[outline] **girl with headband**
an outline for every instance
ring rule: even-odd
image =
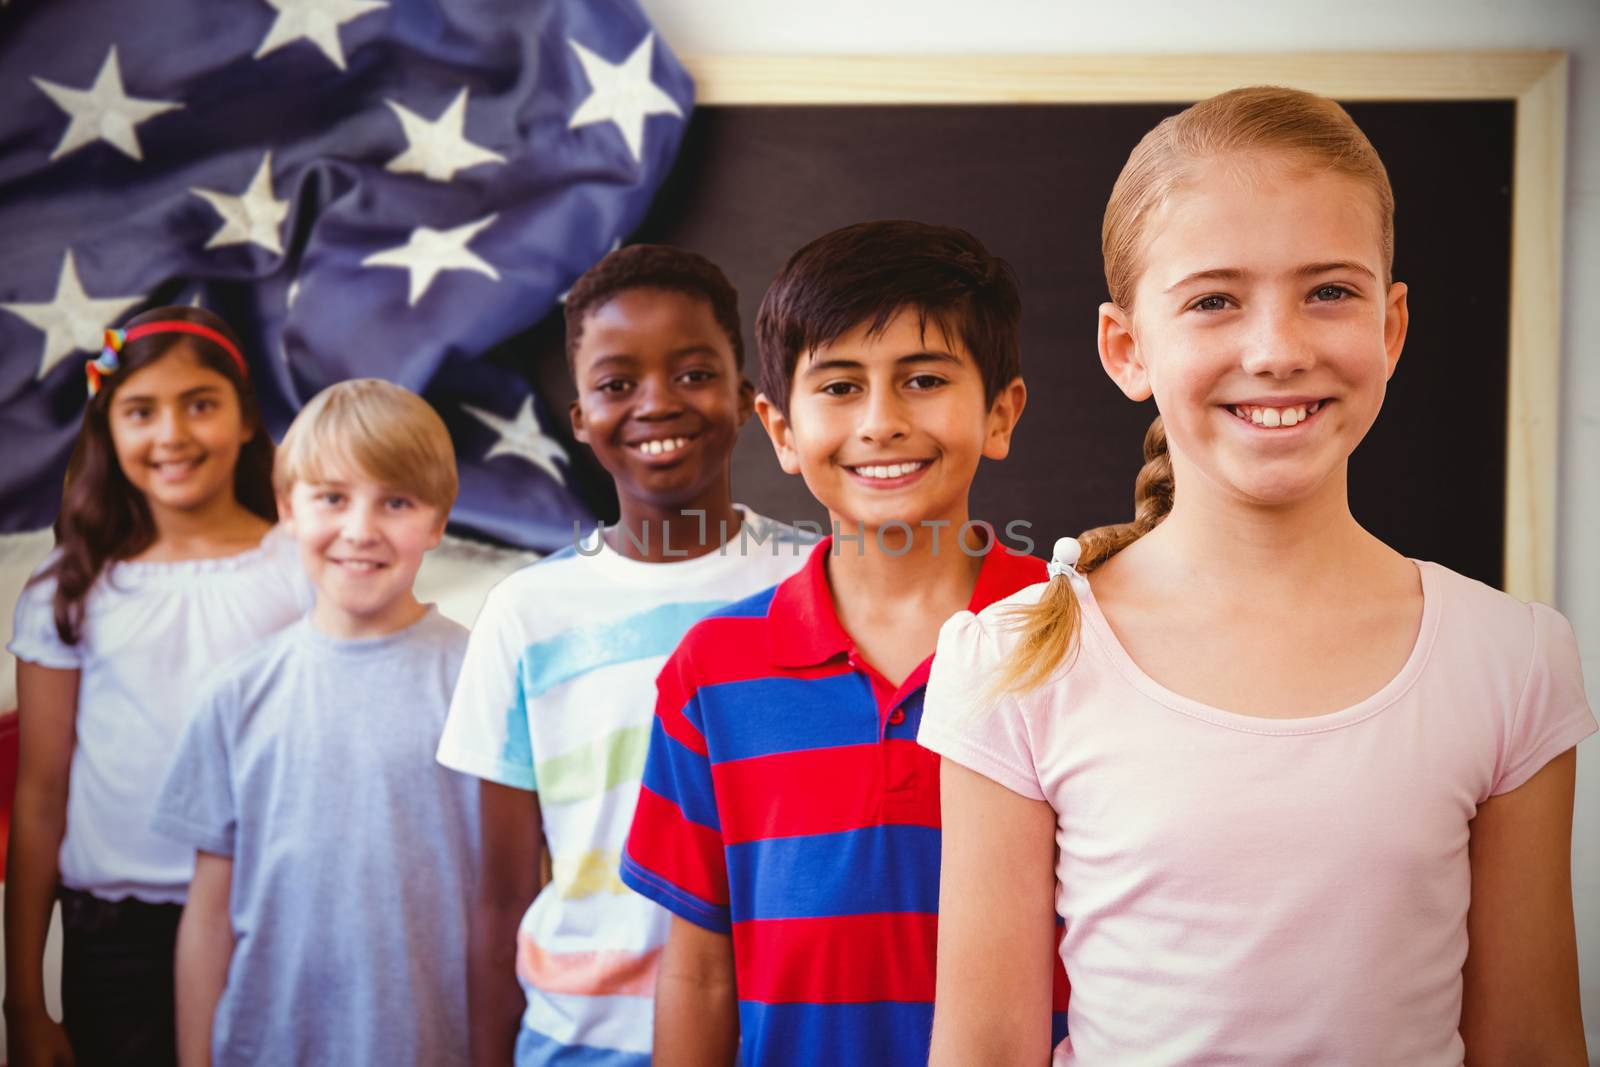
[[[53,553],[27,585],[16,608],[14,633],[21,749],[5,889],[6,1016],[10,1064],[174,1063],[173,957],[176,929],[193,867],[193,852],[150,832],[150,812],[198,682],[215,664],[302,615],[310,603],[292,540],[272,532],[276,514],[270,479],[273,456],[237,339],[221,318],[199,308],[169,307],[148,311],[108,334],[105,350],[85,367],[89,400],[67,475]],[[62,1027],[46,1013],[42,962],[52,903],[63,905]]]

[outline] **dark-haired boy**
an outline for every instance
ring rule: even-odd
[[[483,856],[468,952],[474,1062],[525,1067],[571,1062],[644,1067],[649,1063],[654,976],[669,917],[654,905],[622,889],[617,865],[639,791],[659,668],[685,631],[703,615],[785,578],[804,562],[791,530],[732,503],[730,457],[755,391],[742,374],[742,344],[736,293],[721,271],[699,255],[668,247],[637,245],[614,251],[578,280],[566,300],[567,354],[578,392],[570,412],[575,433],[616,481],[620,522],[506,578],[491,592],[476,622],[439,751],[441,763],[479,778]],[[538,891],[541,839],[548,842],[554,880]]]
[[[932,1016],[940,844],[938,757],[914,743],[939,625],[957,610],[975,610],[1045,578],[1044,562],[997,545],[968,522],[968,492],[980,458],[1003,459],[1025,400],[1018,350],[1019,299],[1010,269],[964,231],[909,222],[875,222],[830,232],[795,253],[769,288],[757,320],[762,392],[755,404],[786,472],[799,474],[833,519],[835,536],[814,549],[805,569],[773,589],[713,614],[690,630],[660,676],[656,725],[621,874],[626,883],[675,913],[657,984],[656,1067],[685,1067],[802,1065],[889,1067],[927,1063]]]

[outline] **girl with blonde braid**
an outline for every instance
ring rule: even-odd
[[[1407,559],[1361,528],[1348,510],[1347,461],[1375,419],[1407,334],[1407,286],[1392,280],[1393,199],[1381,159],[1339,105],[1299,91],[1260,87],[1220,94],[1162,122],[1134,150],[1107,204],[1102,240],[1110,300],[1099,308],[1099,348],[1104,369],[1131,400],[1156,399],[1132,521],[1058,542],[1050,580],[943,627],[918,741],[941,753],[944,832],[932,1066],[1049,1063],[1050,930],[1058,911],[1066,923],[1059,950],[1073,984],[1066,1041],[1054,1050],[1054,1064],[1584,1064],[1570,876],[1575,745],[1595,730],[1567,620],[1431,563]]]

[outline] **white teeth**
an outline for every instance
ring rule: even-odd
[[[670,439],[649,440],[637,446],[641,452],[647,455],[659,455],[673,452],[687,445],[689,438],[679,437]]]
[[[853,468],[861,476],[877,479],[891,479],[901,477],[911,473],[924,466],[924,462],[906,462],[886,465],[870,465]]]
[[[1322,402],[1318,401],[1310,404],[1291,407],[1279,408],[1231,405],[1229,409],[1235,416],[1266,428],[1291,427],[1305,420],[1320,409]]]

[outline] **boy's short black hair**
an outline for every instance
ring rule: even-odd
[[[715,319],[730,340],[736,368],[743,368],[743,346],[737,292],[722,270],[705,257],[689,251],[665,245],[636,244],[614,250],[578,278],[566,298],[564,310],[566,333],[565,346],[569,370],[575,369],[575,356],[587,315],[623,291],[644,288],[660,289],[702,297],[709,303]]]
[[[915,309],[925,330],[929,319],[964,342],[982,372],[986,403],[992,404],[1004,386],[1020,375],[1020,301],[1014,270],[1001,258],[991,255],[977,238],[962,229],[904,220],[880,220],[844,227],[817,238],[792,255],[767,290],[757,316],[756,338],[760,359],[760,391],[787,416],[792,378],[800,354],[827,344],[866,322],[873,333],[881,331],[900,309]]]

